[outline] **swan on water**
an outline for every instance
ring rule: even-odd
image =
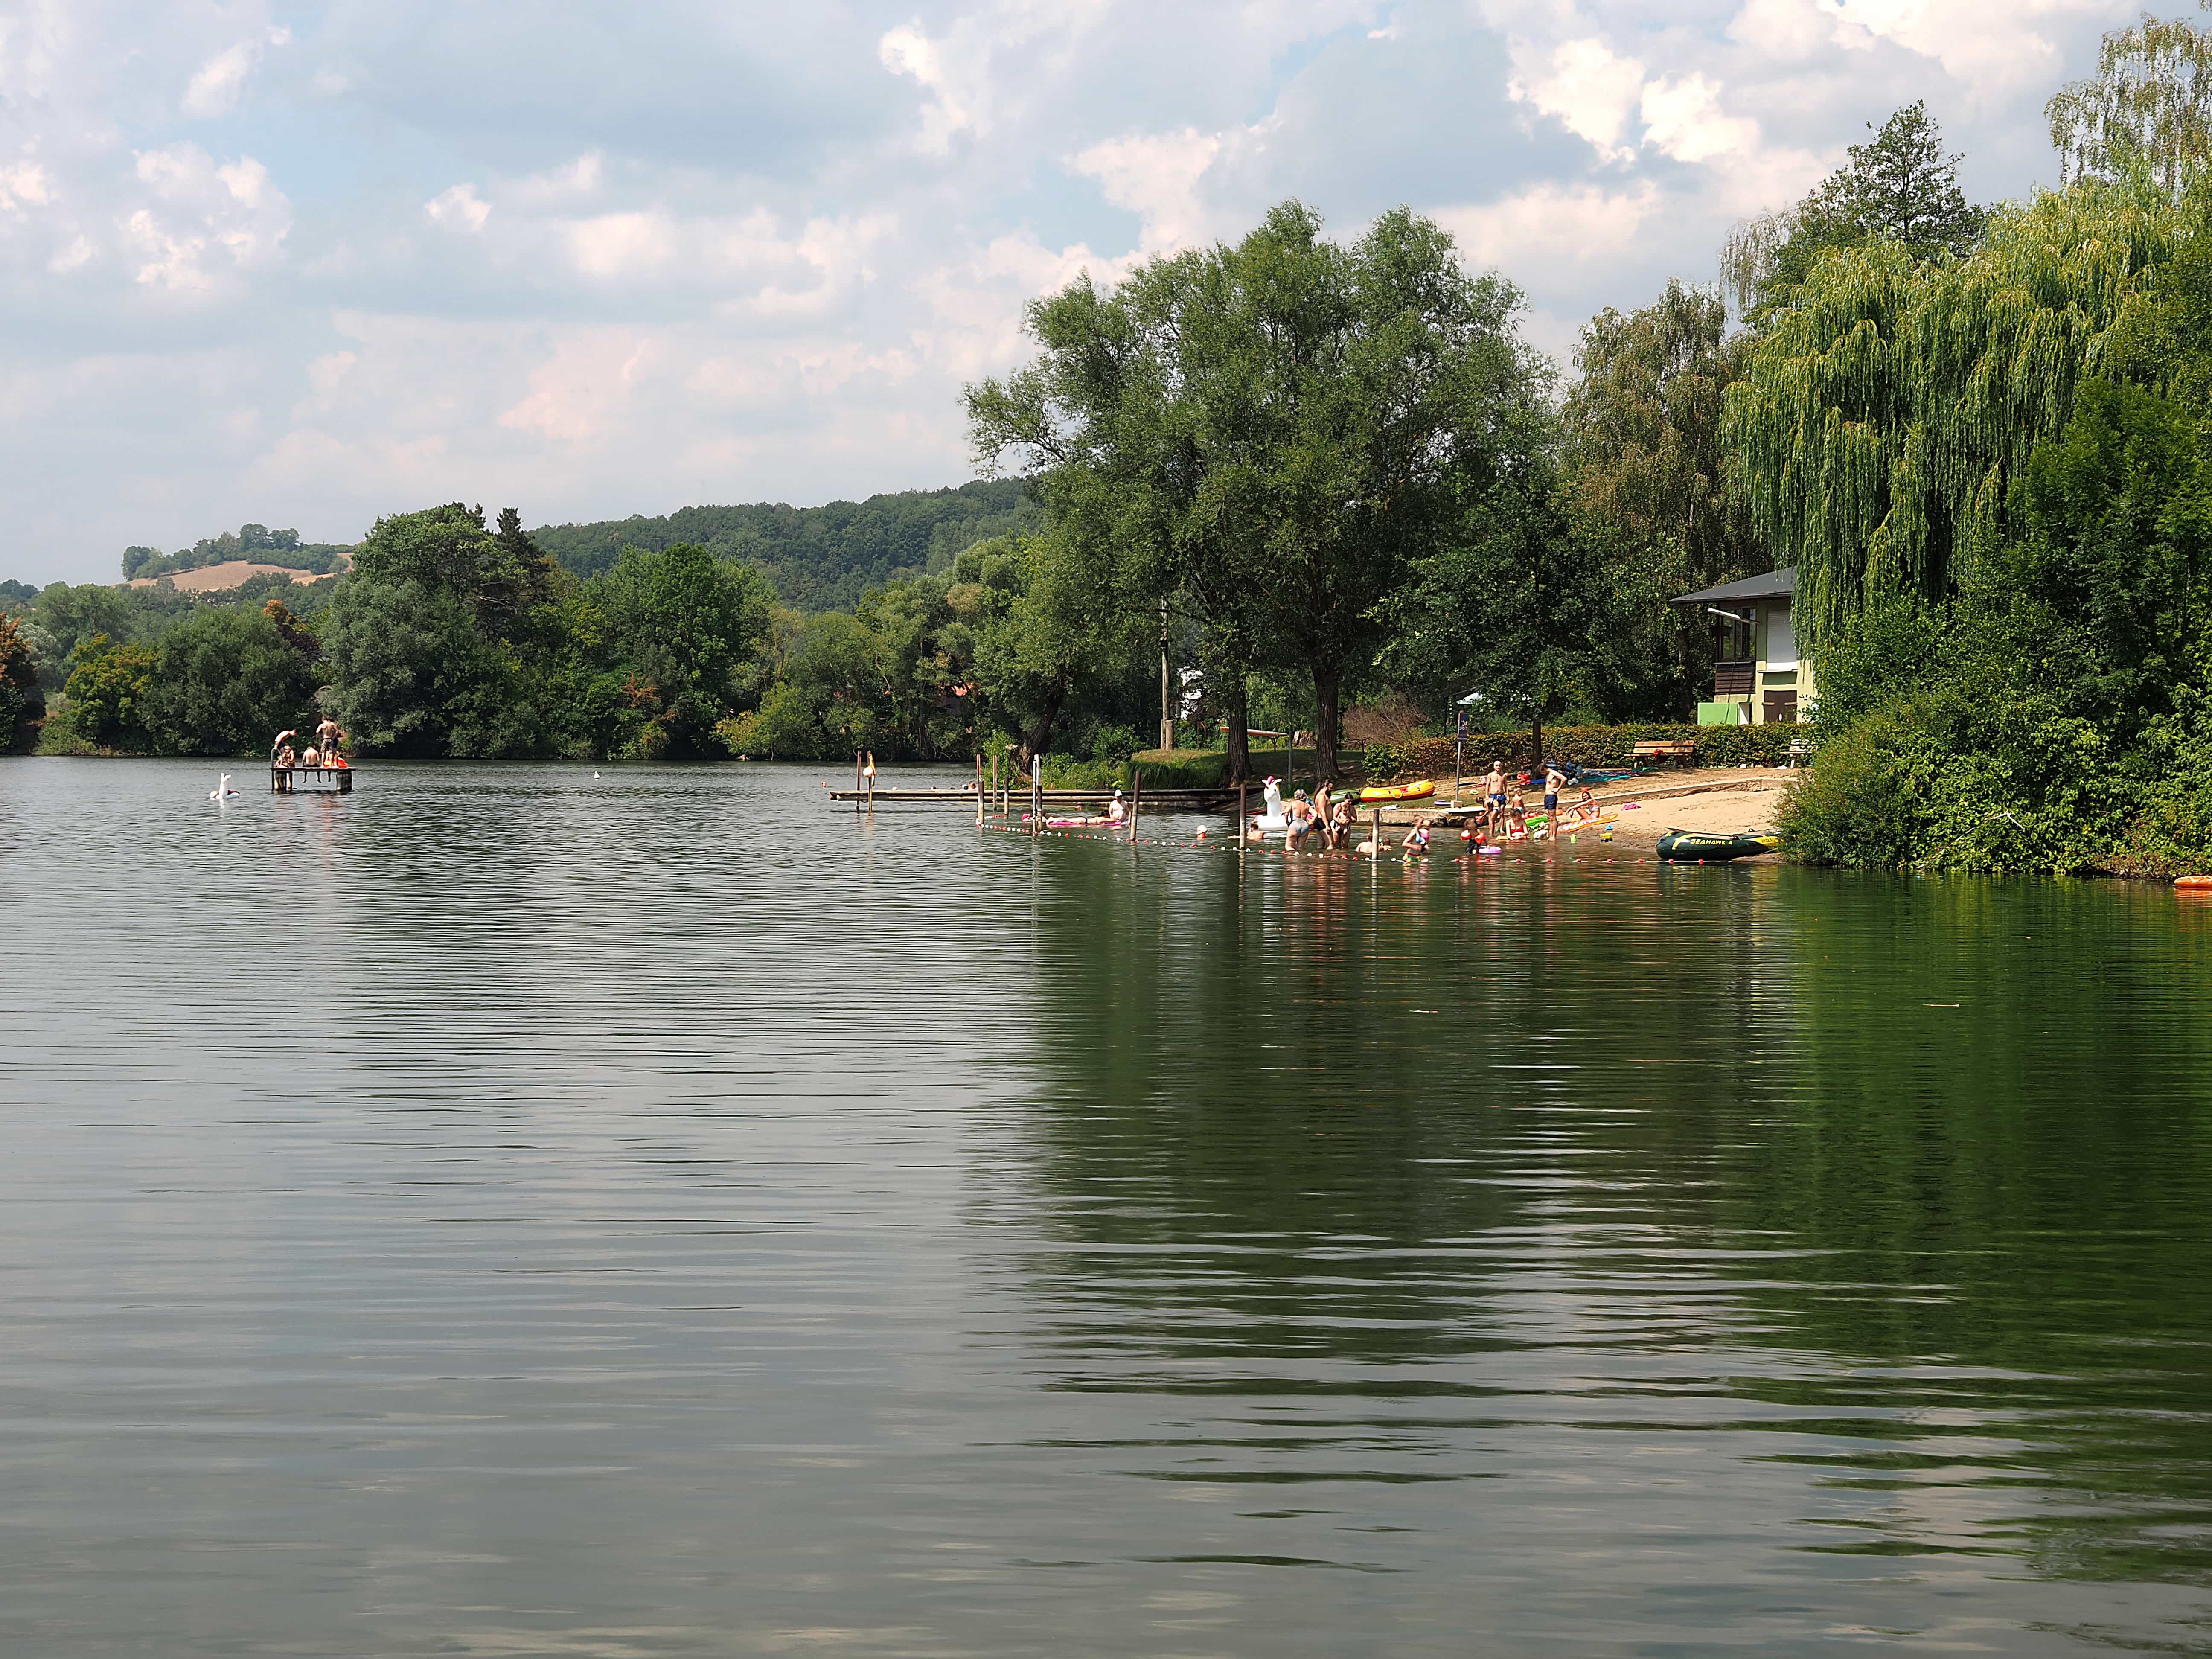
[[[232,775],[222,773],[217,788],[210,793],[209,799],[221,800],[236,797],[239,792],[229,787]]]

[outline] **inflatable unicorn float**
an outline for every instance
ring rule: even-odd
[[[1263,834],[1285,832],[1289,830],[1289,820],[1284,812],[1279,779],[1270,776],[1264,780],[1263,798],[1266,810],[1262,814],[1249,820],[1247,825],[1248,830]]]

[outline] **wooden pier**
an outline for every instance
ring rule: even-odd
[[[349,767],[325,768],[291,767],[271,767],[272,793],[349,794],[352,792],[353,773]]]
[[[979,796],[975,788],[910,789],[880,787],[872,790],[838,789],[827,792],[828,799],[836,805],[877,808],[961,806],[973,813]],[[1146,812],[1234,812],[1240,795],[1234,786],[1229,787],[1166,789],[1142,788],[1141,806]],[[1113,786],[1091,788],[1050,788],[1040,792],[1047,814],[1106,805],[1116,792]],[[1006,811],[1013,815],[1027,811],[1032,797],[1028,786],[1018,785],[1008,793]],[[987,811],[994,816],[1000,813],[1000,792],[994,789],[982,792]]]

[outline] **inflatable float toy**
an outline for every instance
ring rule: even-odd
[[[1263,795],[1266,810],[1261,815],[1249,821],[1247,828],[1264,832],[1287,830],[1288,822],[1283,811],[1279,780],[1270,776],[1264,781]]]
[[[1432,780],[1420,780],[1400,785],[1362,787],[1355,798],[1362,804],[1386,804],[1425,799],[1434,794],[1437,787]]]
[[[2187,891],[2212,892],[2212,875],[2186,875],[2175,878],[2172,884],[2177,890]]]
[[[1723,862],[1774,851],[1780,846],[1780,836],[1771,830],[1731,835],[1671,830],[1660,838],[1656,852],[1662,861],[1679,863]]]

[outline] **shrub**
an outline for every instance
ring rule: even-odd
[[[1549,757],[1596,769],[1622,769],[1633,766],[1633,746],[1638,741],[1689,739],[1696,744],[1695,763],[1700,766],[1778,765],[1788,762],[1791,741],[1809,737],[1808,726],[1784,724],[1745,726],[1704,726],[1670,723],[1547,727],[1542,757],[1532,752],[1528,730],[1470,733],[1465,742],[1464,765],[1469,775],[1486,770],[1493,759],[1522,767]],[[1400,744],[1368,745],[1364,754],[1366,776],[1376,781],[1452,775],[1455,739],[1445,736]]]
[[[1816,765],[1791,789],[1778,819],[1786,850],[1804,862],[1893,868],[1912,860],[1930,827],[1929,786],[1943,763],[1939,745],[1926,726],[1923,708],[1900,700],[1866,715],[1823,744]]]

